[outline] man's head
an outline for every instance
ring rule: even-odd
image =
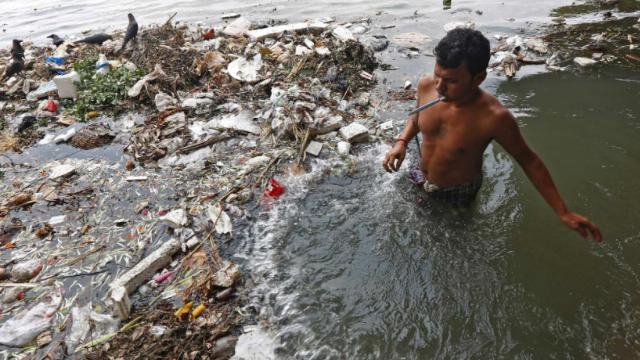
[[[449,100],[463,99],[470,94],[473,94],[486,77],[486,69],[490,56],[490,45],[488,39],[478,31],[464,28],[450,30],[440,41],[434,50],[436,61],[434,72],[438,92]]]

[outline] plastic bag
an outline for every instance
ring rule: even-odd
[[[31,309],[25,310],[15,316],[4,323],[0,328],[0,344],[13,347],[20,347],[29,344],[39,335],[51,326],[51,319],[60,306],[62,299],[61,290],[56,290],[50,296],[49,301],[39,303]]]
[[[75,353],[78,346],[82,345],[82,342],[86,341],[90,331],[93,338],[97,338],[117,331],[119,326],[119,321],[109,315],[97,313],[91,310],[91,303],[81,307],[77,306],[71,310],[72,322],[71,329],[65,340],[68,355]]]
[[[17,282],[25,282],[30,280],[36,276],[40,273],[43,267],[39,259],[34,259],[19,263],[13,266],[11,273],[12,278]]]
[[[266,188],[264,192],[264,195],[269,197],[276,198],[280,197],[283,193],[284,195],[285,190],[284,186],[274,179],[270,179],[269,183]]]
[[[70,354],[74,353],[76,348],[87,336],[90,330],[89,315],[90,317],[90,303],[82,307],[77,306],[71,309],[71,316],[72,322],[70,332],[64,341],[67,348],[67,353]]]

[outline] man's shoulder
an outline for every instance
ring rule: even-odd
[[[435,80],[433,76],[431,74],[427,74],[420,78],[419,82],[417,87],[419,92],[422,92],[430,90],[434,85],[435,84]]]
[[[483,97],[482,101],[483,103],[482,107],[487,111],[487,115],[492,119],[498,121],[507,119],[512,118],[512,114],[496,97],[489,93],[483,90]]]
[[[516,122],[512,114],[495,96],[483,91],[482,108],[482,113],[484,113],[485,124],[491,132],[501,131],[500,129],[507,127],[510,127]]]

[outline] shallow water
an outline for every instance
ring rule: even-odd
[[[502,84],[492,90],[517,115],[529,142],[545,160],[569,206],[600,224],[606,239],[602,245],[589,242],[564,228],[514,163],[498,146],[489,148],[485,155],[485,181],[475,206],[468,210],[416,204],[420,192],[411,188],[405,172],[388,176],[379,165],[386,146],[363,149],[354,168],[319,162],[317,171],[307,179],[291,178],[286,181],[289,191],[282,204],[266,213],[249,234],[245,247],[257,286],[253,297],[256,307],[264,306],[262,316],[270,320],[283,357],[310,358],[401,358],[410,359],[563,358],[635,358],[640,354],[639,333],[639,232],[636,220],[640,214],[637,160],[640,105],[629,100],[640,93],[638,74],[597,72],[586,74],[541,74]]]

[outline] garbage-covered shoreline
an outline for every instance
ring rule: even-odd
[[[386,67],[374,55],[394,42],[404,55],[419,54],[420,34],[410,33],[392,39],[367,34],[368,19],[341,24],[329,19],[292,24],[253,24],[243,16],[232,18],[225,27],[189,27],[168,22],[141,29],[135,42],[120,53],[121,33],[100,45],[63,44],[57,47],[41,48],[25,44],[25,76],[11,77],[0,92],[2,172],[1,237],[2,312],[0,344],[11,348],[6,353],[20,353],[36,359],[84,354],[89,358],[230,358],[243,324],[257,320],[241,311],[243,275],[238,265],[221,255],[219,248],[233,239],[236,227],[251,224],[253,209],[270,206],[287,190],[277,181],[281,175],[305,173],[313,157],[329,157],[349,161],[349,153],[374,141],[389,141],[394,135],[394,123],[375,118],[377,73]],[[494,36],[492,68],[512,78],[520,66],[543,63],[552,71],[570,65],[582,67],[596,64],[568,56],[556,63],[552,31],[545,37]],[[388,92],[390,99],[411,100],[416,97],[410,82],[403,88]],[[45,163],[29,162],[29,150],[37,143],[36,151],[54,154]],[[580,49],[584,58],[592,51],[591,61],[615,61],[595,54],[601,49]],[[637,18],[629,30],[631,45],[638,36]],[[610,55],[636,66],[631,57]],[[474,26],[468,23],[454,23],[449,26]]]
[[[25,46],[25,77],[12,77],[5,88],[3,110],[13,113],[4,132],[3,151],[11,150],[18,157],[37,143],[37,149],[66,148],[65,153],[42,164],[18,163],[8,156],[10,168],[3,172],[3,275],[3,311],[7,320],[0,328],[0,343],[39,358],[46,355],[56,358],[83,353],[90,358],[121,356],[128,358],[175,357],[202,358],[230,358],[243,320],[236,290],[243,282],[239,265],[219,255],[218,246],[233,239],[235,225],[250,222],[252,208],[271,206],[285,190],[276,178],[285,171],[303,173],[309,157],[326,153],[348,155],[351,145],[368,139],[369,129],[358,120],[368,119],[369,91],[376,82],[373,73],[377,66],[373,48],[358,42],[347,28],[320,22],[285,24],[256,29],[242,16],[222,28],[201,29],[167,23],[142,29],[133,45],[119,53],[120,33],[99,45],[66,42],[51,49]],[[75,156],[80,150],[99,155],[82,158]],[[41,104],[35,112],[22,112],[33,104]]]

